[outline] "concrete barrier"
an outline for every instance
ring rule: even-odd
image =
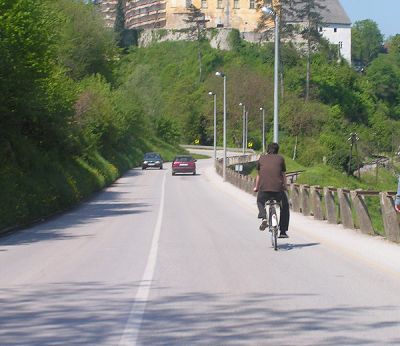
[[[353,214],[357,221],[357,225],[361,232],[371,235],[376,233],[373,227],[367,205],[365,202],[365,196],[379,196],[386,239],[400,243],[400,235],[399,216],[394,209],[394,192],[387,192],[365,191],[359,190],[351,191],[347,189],[339,188],[299,185],[291,182],[288,186],[291,209],[295,212],[301,212],[306,216],[311,215],[318,220],[325,220],[329,223],[335,224],[340,223],[347,228],[354,229],[356,226],[353,219]],[[254,194],[253,189],[255,185],[255,178],[243,175],[229,168],[234,165],[257,161],[260,155],[241,155],[233,157],[227,157],[227,181],[250,194]],[[223,164],[222,159],[215,160],[215,168],[217,173],[222,176],[223,170]],[[295,172],[294,176],[298,176],[299,172]]]
[[[341,188],[337,188],[337,193],[339,202],[340,214],[340,218],[341,222],[344,227],[353,229],[354,228],[354,224],[352,215],[352,211],[350,199],[349,197],[350,191]]]
[[[306,185],[300,185],[300,193],[301,207],[301,211],[305,216],[309,216],[311,211],[310,194],[310,186]]]
[[[386,237],[390,240],[396,242],[400,242],[400,231],[399,227],[398,216],[394,208],[394,199],[392,195],[390,195],[386,192],[380,192],[380,202],[382,210],[385,232]]]
[[[326,216],[328,223],[334,224],[338,224],[337,212],[334,197],[334,191],[333,189],[328,187],[324,187],[323,190],[325,204]]]
[[[372,224],[368,209],[365,203],[364,197],[361,190],[357,190],[355,191],[351,191],[351,198],[355,212],[357,218],[361,232],[372,235],[375,233]]]
[[[299,185],[295,184],[290,184],[290,194],[289,194],[291,202],[292,210],[296,212],[300,212],[301,208],[300,190]]]
[[[311,201],[311,207],[312,213],[315,219],[318,220],[324,220],[324,215],[322,207],[322,199],[321,188],[318,186],[312,186],[310,187]]]

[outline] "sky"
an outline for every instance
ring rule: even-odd
[[[360,20],[371,19],[378,24],[379,29],[386,39],[387,38],[396,34],[400,34],[400,22],[399,18],[400,14],[400,0],[340,0],[343,7],[353,23]]]

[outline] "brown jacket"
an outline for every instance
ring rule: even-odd
[[[257,168],[259,176],[259,191],[278,192],[286,190],[286,185],[285,177],[286,167],[284,158],[278,154],[265,154],[261,155],[257,164]]]

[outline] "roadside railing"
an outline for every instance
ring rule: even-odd
[[[394,204],[395,192],[387,192],[356,190],[352,190],[341,188],[314,186],[294,183],[301,171],[287,174],[288,182],[288,192],[291,209],[295,212],[299,212],[306,216],[310,216],[317,220],[325,220],[329,223],[334,224],[342,224],[344,228],[356,229],[360,230],[363,234],[374,235],[379,234],[391,241],[400,243],[400,235],[399,218],[394,208]],[[255,178],[237,173],[230,166],[237,164],[248,162],[253,162],[258,160],[258,155],[240,156],[227,158],[226,181],[249,193],[254,194],[253,189],[255,185]],[[215,167],[218,174],[222,176],[222,160],[216,160]]]

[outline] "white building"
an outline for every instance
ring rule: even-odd
[[[322,18],[322,21],[319,25],[319,30],[323,37],[324,37],[331,43],[337,45],[341,56],[351,64],[351,22],[347,14],[343,8],[339,0],[319,0],[319,2],[324,8],[318,9]],[[287,21],[288,23],[299,24],[304,24],[304,20],[299,20],[296,16],[296,12]]]

